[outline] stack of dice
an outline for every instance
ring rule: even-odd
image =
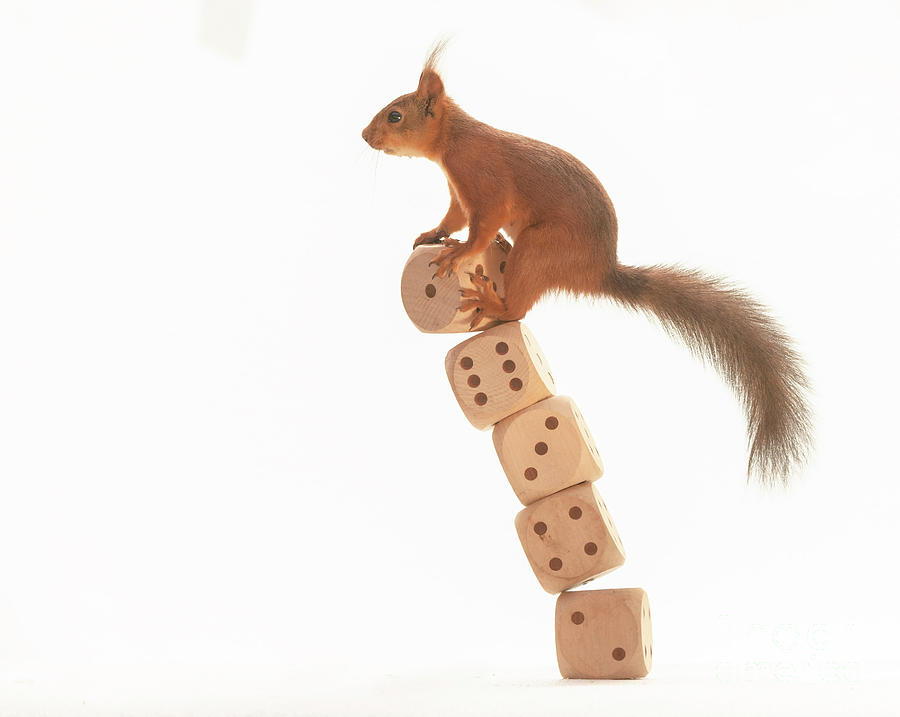
[[[557,594],[555,626],[557,658],[562,677],[594,679],[643,678],[650,670],[652,655],[650,614],[647,594],[641,589],[571,590],[621,566],[625,559],[623,546],[607,509],[593,482],[604,473],[599,453],[573,399],[555,395],[555,381],[532,333],[520,321],[484,324],[480,332],[450,350],[444,362],[452,390],[466,418],[481,431],[493,426],[493,440],[501,466],[523,508],[514,521],[523,550],[538,581],[548,593]],[[412,322],[424,333],[467,332],[473,316],[459,311],[460,289],[472,288],[472,275],[491,282],[502,297],[503,275],[510,245],[499,236],[484,252],[463,263],[455,274],[437,278],[430,263],[443,247],[435,245],[417,247],[405,266],[401,282],[402,302]]]

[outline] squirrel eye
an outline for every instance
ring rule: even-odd
[[[399,122],[402,116],[401,113],[395,110],[390,112],[388,116],[388,122],[393,123]]]

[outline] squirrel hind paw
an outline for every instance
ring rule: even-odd
[[[496,285],[490,278],[482,274],[467,273],[474,287],[460,290],[461,299],[460,308],[461,312],[475,311],[470,329],[473,329],[483,322],[501,319],[506,310],[505,302],[496,292]]]

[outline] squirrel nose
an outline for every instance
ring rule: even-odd
[[[369,130],[369,127],[366,127],[362,132],[362,137],[368,144],[369,140],[367,134]]]

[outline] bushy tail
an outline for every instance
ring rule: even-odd
[[[669,334],[681,338],[692,351],[714,366],[739,396],[747,418],[749,449],[748,479],[752,474],[766,484],[785,483],[793,468],[805,461],[811,442],[811,416],[806,400],[808,385],[801,360],[783,329],[768,314],[765,308],[745,293],[721,280],[696,271],[664,266],[632,267],[619,265],[601,288],[602,293],[629,308],[640,310],[657,318]]]

